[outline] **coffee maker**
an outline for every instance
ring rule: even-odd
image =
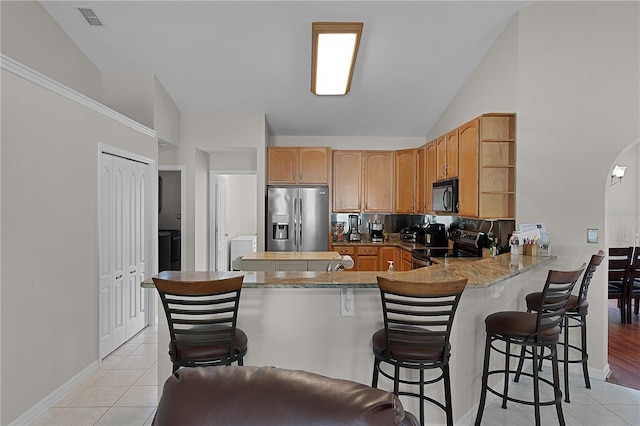
[[[360,218],[359,220],[359,215],[349,215],[349,241],[359,241],[361,240],[359,230],[359,228],[358,230]]]
[[[447,247],[447,239],[446,232],[444,224],[436,223],[428,223],[424,229],[425,231],[425,238],[424,245],[431,247]]]
[[[383,242],[384,240],[383,229],[383,225],[380,220],[376,219],[377,220],[370,221],[369,224],[369,230],[371,237],[371,241],[374,242]]]

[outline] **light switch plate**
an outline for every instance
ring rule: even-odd
[[[597,243],[598,241],[598,229],[587,228],[587,243]]]
[[[354,288],[341,288],[341,316],[345,317],[346,316],[355,316],[354,307],[355,309],[354,296]]]

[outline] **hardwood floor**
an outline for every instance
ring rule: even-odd
[[[634,314],[632,317],[632,324],[621,324],[620,315],[616,300],[610,300],[608,306],[608,346],[609,362],[611,373],[606,380],[608,382],[631,388],[640,390],[640,318]]]

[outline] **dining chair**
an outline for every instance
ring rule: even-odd
[[[640,247],[636,246],[634,249],[634,253],[633,260],[631,267],[630,276],[629,293],[628,298],[629,303],[628,312],[628,322],[631,323],[631,302],[634,301],[634,308],[633,312],[637,317],[639,314],[640,306]]]
[[[154,277],[153,281],[161,299],[167,319],[170,334],[169,353],[173,366],[174,373],[181,367],[194,367],[226,365],[236,362],[242,366],[244,357],[247,352],[247,337],[243,330],[236,327],[240,293],[244,277],[241,275],[230,278],[191,282],[163,279]]]
[[[631,312],[630,287],[631,269],[635,251],[634,247],[614,247],[609,248],[608,271],[608,299],[617,299],[621,315],[621,321],[623,324],[631,322]]]

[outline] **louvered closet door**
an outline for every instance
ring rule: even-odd
[[[101,358],[107,355],[141,330],[145,324],[145,307],[144,292],[139,284],[144,280],[149,243],[147,233],[147,222],[149,191],[148,165],[103,153],[100,159],[100,219],[101,246],[99,271],[100,279],[100,352]]]

